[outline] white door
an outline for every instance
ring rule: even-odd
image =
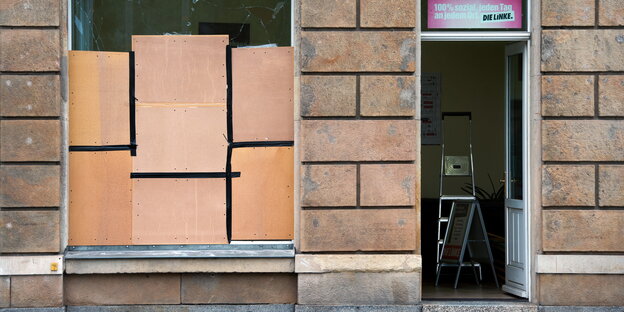
[[[520,42],[506,46],[506,119],[505,123],[506,133],[505,213],[506,231],[506,259],[504,291],[522,297],[527,297],[527,283],[528,279],[527,268],[527,244],[528,238],[527,234],[526,181],[526,171],[525,152],[528,146],[525,136],[526,131],[525,116],[528,105],[526,105],[527,71],[526,42]]]

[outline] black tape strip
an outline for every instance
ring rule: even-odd
[[[236,142],[232,143],[232,148],[256,147],[289,147],[294,146],[294,141],[260,141],[256,142]]]
[[[131,151],[135,148],[131,145],[108,145],[106,146],[70,146],[69,149],[70,152],[82,152],[103,151],[122,151],[129,150]]]
[[[228,176],[237,178],[241,176],[240,172],[233,172],[229,174],[225,172],[170,172],[150,172],[148,173],[131,173],[131,178],[168,178],[228,178]]]
[[[130,144],[133,148],[131,150],[131,156],[137,156],[136,145],[136,122],[135,109],[136,105],[135,90],[135,55],[133,51],[129,51],[129,105],[130,137]]]
[[[231,165],[233,136],[232,109],[232,96],[233,92],[232,73],[232,48],[229,44],[226,48],[226,58],[227,92],[227,134],[228,146],[226,164],[226,230],[228,242],[229,244],[231,242],[232,234],[232,170]]]

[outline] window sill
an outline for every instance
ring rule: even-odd
[[[116,274],[139,273],[294,273],[294,246],[290,242],[282,244],[241,244],[219,245],[182,245],[146,246],[70,246],[65,254],[65,273],[70,274]]]

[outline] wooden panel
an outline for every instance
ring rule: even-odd
[[[133,197],[132,242],[137,245],[148,244],[227,244],[226,223],[226,202],[225,179],[208,179],[133,179]]]
[[[141,103],[225,103],[227,95],[226,68],[226,46],[229,41],[228,36],[132,36],[132,48],[135,53],[136,73],[136,93],[137,101]]]
[[[126,145],[130,143],[129,116],[129,53],[111,52],[77,51],[69,51],[69,77],[70,99],[69,111],[70,145]]]
[[[301,251],[404,251],[416,249],[416,231],[420,231],[416,224],[417,215],[414,209],[368,209],[344,210],[305,210],[301,212]]]
[[[293,47],[281,47],[279,48],[241,48],[232,50],[233,94],[233,137],[235,142],[254,141],[293,141],[293,108],[294,110],[293,97],[294,71]]]
[[[136,114],[137,140],[137,156],[133,158],[133,167],[136,172],[224,172],[227,155],[227,122],[225,105],[192,106],[138,105]]]
[[[232,171],[241,172],[241,177],[232,179],[232,240],[271,240],[282,239],[289,240],[293,239],[294,206],[293,195],[294,170],[293,147],[258,147],[256,148],[235,148],[232,153]]]
[[[131,215],[132,185],[130,177],[131,167],[131,157],[129,151],[109,151],[107,152],[69,152],[69,163],[69,201],[69,245],[126,245],[131,243]]]

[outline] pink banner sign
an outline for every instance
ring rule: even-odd
[[[495,28],[518,29],[522,28],[522,0],[428,0],[428,29],[460,29],[464,28],[477,29],[490,29]]]

